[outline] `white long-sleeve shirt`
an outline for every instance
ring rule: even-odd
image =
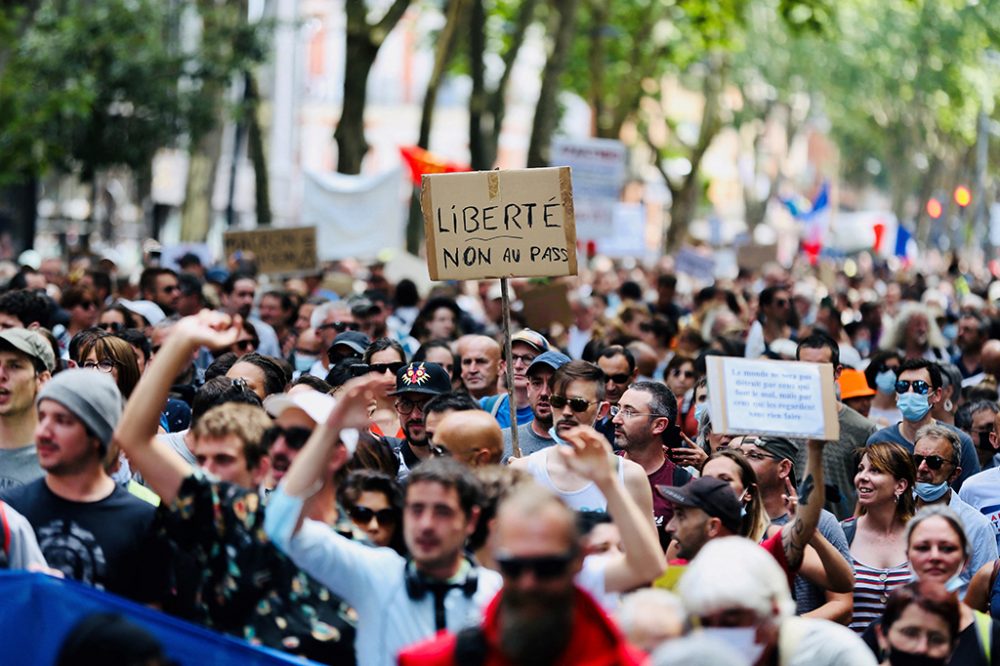
[[[354,607],[358,614],[356,649],[359,666],[395,666],[397,653],[405,647],[436,634],[434,596],[429,592],[418,600],[411,599],[406,590],[405,579],[406,560],[390,548],[371,548],[343,537],[319,521],[305,520],[297,533],[292,533],[302,509],[302,498],[287,496],[280,486],[269,497],[264,528],[272,542],[306,572]],[[501,588],[502,580],[498,573],[476,566],[475,571],[478,581],[476,592],[468,598],[460,587],[449,589],[445,597],[445,625],[454,632],[481,621],[483,609]]]

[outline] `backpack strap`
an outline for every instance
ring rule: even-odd
[[[841,524],[849,547],[852,545],[856,534],[856,519],[848,519]]]
[[[974,621],[976,628],[976,633],[981,652],[984,655],[986,664],[991,664],[992,632],[993,619],[990,616],[980,611],[974,610]]]
[[[500,409],[504,396],[498,395],[493,397],[494,399],[490,411],[491,416],[495,419]]]
[[[483,629],[479,626],[470,626],[457,632],[454,656],[456,664],[460,664],[464,666],[482,666],[486,661],[488,646]]]

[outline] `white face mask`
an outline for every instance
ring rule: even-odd
[[[756,643],[757,626],[748,627],[708,627],[700,629],[703,635],[713,641],[718,641],[733,649],[736,653],[747,656],[747,664],[756,664],[763,654],[765,646]]]

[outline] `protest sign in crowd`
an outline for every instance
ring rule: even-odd
[[[158,639],[148,620],[162,613],[260,649],[267,658],[303,657],[324,664],[991,664],[999,660],[1000,528],[1000,321],[994,285],[956,270],[844,273],[771,263],[702,285],[675,271],[669,256],[653,266],[565,258],[572,218],[536,216],[540,228],[512,240],[488,202],[505,201],[502,178],[478,205],[475,222],[537,268],[533,247],[557,248],[532,280],[509,280],[509,311],[494,279],[437,282],[423,292],[412,279],[388,280],[385,265],[347,261],[281,278],[242,249],[215,266],[187,254],[173,271],[151,254],[134,276],[99,258],[49,259],[37,267],[6,265],[0,304],[0,486],[4,566],[76,591],[78,582],[103,599],[128,599],[158,612],[89,614],[49,635],[60,663],[167,663],[177,645]],[[492,270],[505,254],[480,246],[469,259],[442,239],[436,272]],[[467,219],[441,215],[441,238],[456,236]],[[16,607],[29,623],[39,607]]]

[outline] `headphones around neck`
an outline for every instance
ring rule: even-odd
[[[476,592],[478,585],[478,576],[476,564],[469,558],[465,557],[470,565],[464,580],[460,582],[439,581],[427,578],[417,570],[413,560],[408,558],[404,570],[404,580],[407,594],[411,600],[418,601],[425,597],[427,593],[437,588],[446,591],[456,588],[461,589],[465,597],[472,597]]]

